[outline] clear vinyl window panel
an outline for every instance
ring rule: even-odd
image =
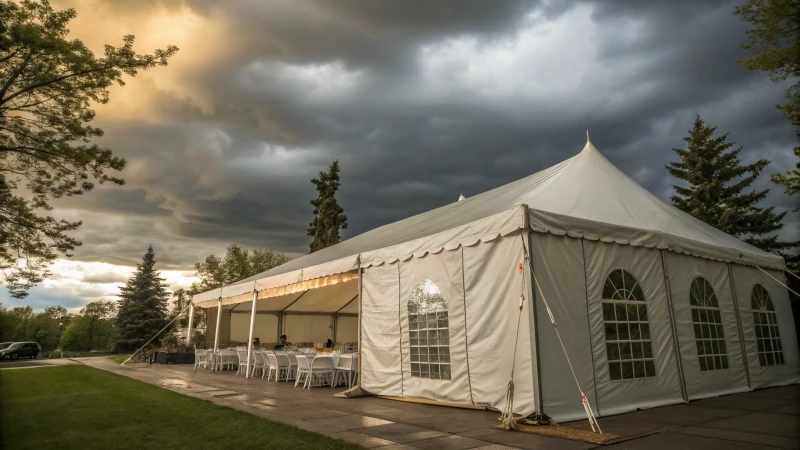
[[[727,352],[719,305],[714,291],[709,282],[704,277],[695,277],[690,288],[690,299],[692,314],[692,319],[700,368],[701,371],[709,371],[720,370],[729,368]]]
[[[604,285],[602,296],[602,304],[609,372],[611,380],[626,380],[652,377],[656,375],[648,315],[644,294],[636,278],[624,270],[616,269],[610,273]]]
[[[431,280],[423,280],[413,288],[408,304],[409,333],[411,373],[412,377],[447,380],[451,380],[451,375],[449,337],[449,324],[447,302],[438,287]]]
[[[754,319],[756,337],[759,361],[761,366],[781,365],[785,363],[776,315],[774,305],[766,289],[761,284],[756,284],[753,288],[751,295],[751,301]]]

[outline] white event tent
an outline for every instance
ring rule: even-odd
[[[221,335],[233,340],[290,334],[290,340],[358,342],[361,390],[376,395],[425,399],[457,405],[476,405],[504,411],[509,380],[514,380],[513,412],[524,415],[541,413],[561,422],[585,417],[580,392],[584,393],[595,415],[599,416],[800,381],[800,361],[782,260],[718,230],[661,201],[612,164],[588,141],[581,153],[557,165],[496,189],[378,228],[230,286],[194,296],[195,306],[209,309],[209,334],[218,346]]]

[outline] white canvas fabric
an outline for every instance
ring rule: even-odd
[[[514,413],[525,415],[535,412],[536,407],[534,391],[535,377],[531,297],[530,283],[526,281],[526,301],[520,314],[519,304],[522,291],[522,278],[530,279],[530,271],[519,274],[519,264],[524,264],[524,254],[519,233],[477,245],[463,248],[467,343],[471,397],[475,405],[488,406],[503,412],[506,406],[506,395],[508,383],[511,379],[511,368],[515,364],[513,379],[515,386]],[[516,345],[516,359],[513,353]]]
[[[277,342],[278,338],[278,319],[276,314],[258,314],[255,316],[253,338],[259,338],[261,343]],[[230,341],[247,342],[249,334],[250,314],[246,313],[235,313],[231,315],[231,322]]]
[[[336,320],[337,322],[337,329],[336,342],[341,343],[356,343],[358,340],[358,328],[359,324],[358,317],[352,316],[337,316]]]
[[[399,263],[398,281],[400,285],[399,306],[399,326],[401,330],[402,362],[403,371],[401,391],[404,396],[429,399],[450,403],[471,404],[466,349],[463,271],[461,253],[445,251],[407,260]],[[427,282],[432,282],[446,301],[448,324],[447,330],[449,341],[447,348],[449,353],[451,380],[444,380],[411,376],[410,335],[408,304],[416,286],[430,286]]]
[[[363,389],[375,395],[402,396],[402,380],[403,374],[401,358],[401,336],[398,324],[399,310],[399,296],[398,263],[394,263],[365,269],[362,278],[362,301],[360,322],[361,330],[360,352],[361,356],[361,385]]]
[[[675,321],[688,397],[692,400],[744,391],[748,390],[746,369],[742,356],[742,348],[732,290],[727,264],[668,252],[664,254],[669,281]],[[705,366],[702,371],[698,354],[698,345],[705,347],[718,338],[717,332],[703,323],[714,323],[717,319],[698,317],[700,311],[711,312],[715,316],[719,314],[725,345],[724,355],[727,362],[727,368],[719,369],[715,357],[705,357],[704,363],[709,358],[714,358],[714,366]],[[710,300],[714,296],[718,305],[718,310],[711,307],[697,308],[694,318],[689,294],[693,284],[705,299]],[[700,326],[700,340],[696,336],[695,325]],[[701,282],[698,276],[707,281],[708,286]],[[713,354],[720,354],[712,346]]]
[[[734,264],[731,268],[740,314],[750,376],[751,388],[755,389],[800,382],[800,361],[791,307],[787,290],[771,278],[758,269]],[[759,284],[767,290],[774,306],[779,329],[785,363],[781,365],[762,366],[759,360],[757,340],[752,304],[752,292],[755,284]],[[785,275],[771,270],[770,275],[780,280],[785,280]]]
[[[582,240],[537,233],[532,235],[533,264],[536,277],[556,319],[567,351],[579,382],[596,415],[597,401],[594,378],[595,371],[589,326]],[[571,374],[569,364],[547,313],[541,296],[537,289],[536,294],[537,319],[543,404],[544,412],[557,420],[577,420],[586,417],[581,401],[581,395]]]
[[[333,339],[333,319],[332,315],[300,315],[287,313],[283,317],[283,325],[282,334],[287,334],[287,340],[295,344],[302,343],[310,343],[325,342],[328,338]]]
[[[361,267],[447,250],[506,235],[522,227],[520,205],[527,205],[530,227],[536,231],[630,245],[664,249],[710,259],[760,266],[781,270],[785,268],[782,258],[762,251],[714,228],[660,200],[609,162],[590,142],[580,154],[554,166],[506,185],[367,232],[336,245],[302,257],[238,283],[246,285],[256,282],[256,289],[265,289],[355,269],[361,257]],[[250,286],[223,288],[223,297],[251,290]],[[195,297],[195,303],[219,297],[219,292],[207,292]]]
[[[665,286],[665,279],[659,250],[598,242],[584,241],[592,342],[594,355],[598,404],[597,408],[602,415],[611,415],[632,411],[638,408],[647,408],[683,402],[683,398]],[[621,268],[634,276],[644,294],[655,364],[656,376],[638,379],[620,380],[611,380],[607,353],[605,325],[603,314],[603,287],[610,273]]]

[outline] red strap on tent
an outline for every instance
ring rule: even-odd
[[[523,265],[521,262],[519,265],[519,271],[521,275],[523,272]]]

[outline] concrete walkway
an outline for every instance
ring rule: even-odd
[[[604,431],[622,437],[603,446],[533,434],[502,431],[494,428],[499,424],[497,412],[469,410],[373,398],[341,399],[332,396],[343,389],[317,388],[302,390],[291,383],[268,382],[259,378],[247,379],[232,372],[212,373],[203,369],[193,372],[191,366],[130,364],[123,368],[105,357],[77,359],[85,364],[253,414],[370,448],[379,447],[383,450],[406,449],[532,449],[573,450],[594,448],[659,450],[664,449],[800,449],[800,385],[768,389],[641,411],[598,419]],[[561,426],[588,429],[587,421],[567,423]]]

